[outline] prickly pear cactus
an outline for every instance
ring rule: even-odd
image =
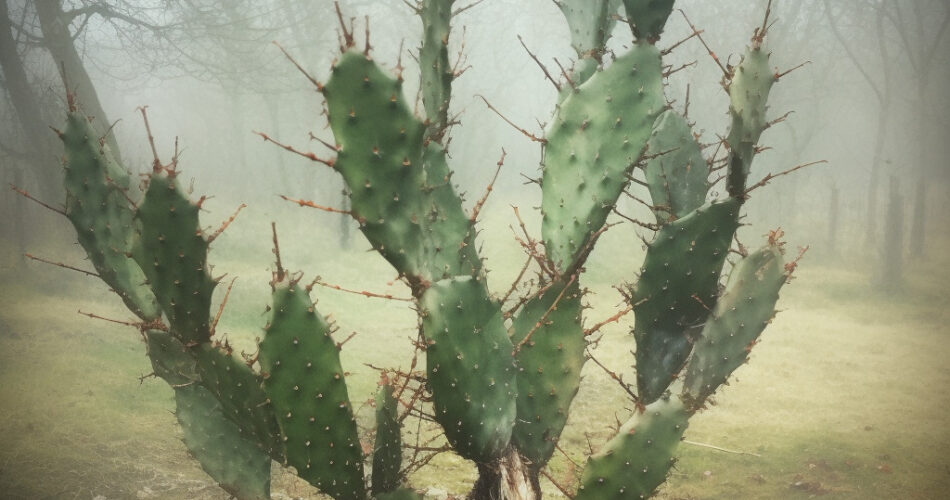
[[[422,0],[412,6],[422,19],[423,33],[419,55],[422,116],[416,116],[403,93],[402,75],[391,75],[373,60],[370,45],[357,49],[351,26],[341,22],[343,46],[325,84],[315,83],[324,98],[337,157],[322,161],[340,174],[346,184],[352,215],[369,242],[410,287],[420,326],[417,348],[425,354],[425,373],[384,370],[377,396],[371,478],[365,478],[363,446],[332,326],[317,310],[299,276],[285,273],[278,254],[269,318],[256,356],[236,357],[227,342],[216,337],[211,298],[218,281],[209,274],[208,249],[215,236],[202,231],[198,218],[201,201],[191,201],[178,184],[177,158],[164,167],[157,158],[139,202],[126,173],[72,105],[62,137],[66,148],[66,213],[99,275],[136,315],[154,373],[174,388],[177,416],[188,450],[224,489],[239,499],[269,498],[271,459],[294,468],[297,474],[336,500],[409,500],[422,498],[406,484],[401,423],[407,417],[433,419],[456,454],[475,463],[479,474],[470,499],[539,499],[542,474],[559,443],[590,349],[588,338],[604,323],[585,329],[583,268],[624,192],[637,187],[630,181],[642,173],[655,221],[640,225],[656,229],[639,272],[624,294],[634,315],[636,394],[629,387],[634,410],[615,436],[587,461],[575,494],[578,499],[640,499],[652,496],[665,480],[690,420],[741,365],[773,316],[781,287],[789,280],[796,263],[785,263],[778,231],[762,249],[750,253],[732,246],[749,191],[748,180],[766,121],[767,100],[776,78],[763,45],[768,23],[757,31],[741,60],[725,77],[731,123],[722,158],[706,158],[687,118],[671,108],[664,93],[666,70],[657,44],[674,5],[674,0],[559,0],[578,60],[557,85],[558,104],[543,142],[541,247],[525,244],[539,271],[534,288],[507,311],[491,291],[476,242],[479,201],[469,214],[453,182],[450,158],[452,81],[457,77],[447,55],[453,16],[462,11],[453,0]],[[619,19],[625,19],[635,41],[609,58],[606,45]],[[724,161],[726,198],[710,199],[710,164]],[[729,252],[742,254],[721,284]]]
[[[259,359],[264,380],[263,388],[280,426],[281,442],[288,465],[294,466],[300,476],[337,500],[357,500],[366,497],[363,479],[363,458],[355,420],[349,399],[337,346],[332,337],[330,325],[316,310],[306,290],[279,270],[274,289],[271,317],[263,340],[260,344]]]

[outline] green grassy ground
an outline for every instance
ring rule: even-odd
[[[909,266],[907,293],[891,297],[872,290],[860,264],[849,260],[805,260],[794,283],[783,291],[780,313],[747,364],[717,397],[718,404],[693,418],[676,468],[660,499],[762,499],[823,497],[837,499],[944,499],[950,489],[950,444],[945,409],[950,406],[950,351],[947,302],[950,261],[935,257]],[[97,280],[31,264],[27,272],[0,269],[0,409],[0,498],[213,499],[226,498],[187,455],[174,419],[171,390],[158,380],[137,378],[150,371],[141,342],[133,329],[76,315],[78,310],[127,319],[119,302]],[[371,398],[377,377],[364,363],[386,366],[407,362],[416,320],[404,303],[373,300],[317,288],[318,308],[338,320],[341,336],[359,332],[345,347],[343,360],[355,406]],[[307,219],[297,211],[256,217],[252,212],[214,244],[215,272],[239,276],[221,327],[240,349],[250,351],[264,321],[269,265],[268,217],[297,222]],[[350,251],[340,252],[331,241],[287,225],[281,238],[285,266],[322,274],[326,281],[356,288],[407,295],[402,284],[386,284],[396,276],[381,259],[365,250],[360,236]],[[572,475],[572,459],[582,465],[589,448],[603,443],[615,419],[626,416],[624,392],[590,362],[562,444],[570,457],[557,457],[552,464],[552,476],[568,483]],[[621,276],[631,277],[643,251],[632,231],[611,231],[600,244],[583,282],[591,289],[588,324],[611,315],[620,297],[610,286]],[[520,264],[517,248],[511,242],[507,211],[497,207],[487,215],[485,240],[493,289],[503,291]],[[412,477],[412,485],[463,494],[471,483],[474,470],[461,459],[446,454]],[[599,360],[633,380],[629,316],[607,329],[596,353]],[[277,472],[274,498],[319,498],[312,489],[283,472]],[[360,423],[369,428],[371,411],[363,406]],[[746,454],[724,452],[691,443],[702,443]],[[550,484],[544,484],[550,498],[560,495]],[[62,259],[81,261],[75,249]]]

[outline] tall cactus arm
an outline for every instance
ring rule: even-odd
[[[740,203],[735,199],[731,198],[724,201],[711,203],[697,209],[686,216],[661,228],[648,248],[639,279],[630,294],[635,316],[636,363],[638,394],[644,405],[658,399],[678,375],[687,359],[704,320],[717,299],[719,278],[736,228]]]
[[[575,500],[637,500],[651,497],[655,491],[666,479],[673,462],[673,455],[687,427],[689,414],[678,397],[670,397],[657,400],[632,416],[598,454],[591,457],[586,465]]]
[[[127,307],[146,323],[160,318],[161,311],[151,290],[144,285],[145,277],[137,264],[127,255],[131,248],[134,231],[133,208],[128,200],[129,175],[116,161],[105,142],[95,136],[91,123],[77,111],[73,110],[67,116],[67,124],[60,137],[64,144],[65,158],[64,185],[67,197],[65,214],[76,230],[78,239],[101,279],[120,296]]]
[[[662,85],[659,50],[650,45],[637,45],[607,68],[597,73],[582,85],[561,104],[548,132],[542,176],[542,235],[547,256],[561,273],[575,265],[575,260],[587,246],[593,236],[604,224],[628,180],[628,176],[643,153],[655,120],[665,108]]]
[[[775,241],[748,255],[738,262],[731,272],[724,294],[719,299],[704,327],[685,372],[683,397],[691,407],[698,408],[727,380],[731,373],[745,362],[752,347],[773,317],[780,290],[790,277],[791,270],[784,265],[780,246]]]
[[[203,469],[226,491],[240,500],[266,500],[270,498],[270,484],[271,460],[269,456],[261,452],[257,446],[241,436],[241,429],[223,415],[221,405],[209,391],[199,384],[188,384],[175,389],[176,417],[182,428],[184,441],[189,451],[197,460]]]
[[[264,376],[263,387],[280,427],[281,443],[288,464],[294,466],[300,476],[337,500],[361,500],[366,498],[363,474],[363,458],[355,421],[339,357],[339,349],[332,338],[330,325],[316,310],[306,290],[280,271],[275,285],[270,320],[260,347],[259,359]]]

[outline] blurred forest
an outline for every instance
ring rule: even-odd
[[[831,494],[833,498],[935,498],[950,487],[950,440],[941,408],[950,403],[946,313],[950,236],[950,5],[947,0],[775,0],[768,43],[776,73],[790,70],[770,98],[770,118],[779,120],[765,133],[751,182],[776,174],[747,203],[742,241],[756,247],[768,230],[782,227],[792,248],[809,247],[800,275],[779,308],[795,311],[776,320],[778,341],[753,364],[766,381],[756,386],[750,371],[722,399],[776,407],[733,420],[711,409],[708,424],[695,426],[699,437],[728,445],[739,425],[772,422],[750,436],[761,441],[788,430],[790,439],[811,434],[811,448],[789,443],[772,472],[782,480],[765,482],[770,473],[731,454],[724,460],[742,472],[741,484],[702,489],[730,472],[717,468],[715,450],[684,463],[684,477],[672,477],[670,498],[735,498],[751,487],[761,499],[782,493]],[[295,267],[364,289],[381,289],[396,275],[366,251],[370,248],[349,217],[302,209],[280,196],[346,209],[343,182],[334,172],[261,139],[257,131],[303,150],[321,151],[319,141],[331,141],[319,95],[273,41],[322,82],[339,50],[337,17],[332,0],[0,0],[0,296],[18,297],[0,309],[0,408],[18,408],[0,421],[0,434],[28,436],[33,414],[71,416],[74,412],[31,393],[20,369],[53,362],[47,376],[74,381],[71,390],[85,392],[84,373],[62,369],[80,359],[100,376],[118,366],[106,385],[136,404],[105,415],[119,420],[164,412],[169,396],[156,387],[135,393],[146,360],[130,332],[73,315],[73,310],[120,311],[94,281],[73,281],[29,256],[83,267],[72,228],[49,211],[63,204],[61,144],[54,131],[65,119],[67,86],[112,149],[135,174],[150,170],[152,155],[138,108],[146,106],[160,156],[181,152],[180,167],[197,195],[214,196],[202,223],[215,226],[242,203],[249,205],[210,256],[252,292],[239,292],[226,325],[246,347],[260,331],[270,255],[270,221],[276,221]],[[532,56],[554,68],[575,58],[564,21],[552,0],[483,0],[458,15],[449,47],[464,74],[454,82],[451,115],[458,116],[449,147],[455,181],[472,205],[488,185],[503,148],[508,155],[485,209],[481,239],[498,284],[511,281],[521,258],[511,238],[512,205],[519,205],[529,222],[537,223],[540,147],[487,107],[486,102],[519,127],[540,135],[558,95]],[[762,18],[765,0],[679,0],[676,5],[703,34],[676,46],[666,60],[674,71],[666,93],[713,149],[727,129],[728,95],[719,87],[724,65],[734,63]],[[129,471],[133,489],[96,490],[78,476],[93,466],[80,457],[98,446],[149,447],[135,440],[139,427],[120,430],[122,442],[97,429],[59,472],[64,491],[31,489],[18,483],[20,474],[40,483],[56,452],[31,452],[28,441],[0,438],[0,468],[0,497],[7,488],[17,498],[124,498],[158,486]],[[366,24],[374,58],[388,68],[404,67],[406,96],[416,95],[419,83],[413,55],[420,42],[421,23],[402,0],[340,0],[345,17],[354,17],[359,35]],[[631,280],[642,251],[638,227],[599,246],[590,266],[601,317],[608,317],[618,300],[609,281]],[[358,371],[362,353],[386,363],[392,353],[371,353],[374,329],[412,329],[413,316],[404,310],[393,320],[376,309],[360,318],[365,301],[329,298],[346,330],[361,330],[346,368]],[[218,498],[195,466],[167,492],[138,498]],[[673,12],[661,45],[670,47],[693,33],[684,15]],[[848,435],[828,446],[871,456],[860,466],[859,454],[822,448],[819,427]],[[604,412],[593,393],[581,391],[582,419]],[[159,426],[173,447],[173,426],[143,418],[133,425]],[[900,463],[913,473],[888,476],[879,497],[877,482]],[[96,421],[98,405],[123,405],[98,399],[80,415]],[[645,213],[635,199],[621,199],[620,212]],[[611,46],[630,45],[630,34],[618,26]],[[102,468],[96,484],[111,484],[115,470]],[[579,450],[590,437],[579,431],[569,437]],[[632,322],[628,317],[610,335],[625,336]],[[374,380],[367,374],[357,395],[369,394]],[[767,456],[772,449],[734,442]],[[618,367],[630,362],[604,355]],[[109,365],[114,356],[135,360]],[[883,435],[861,444],[872,430]],[[39,386],[58,387],[51,377]],[[129,464],[141,457],[121,455]],[[611,384],[592,375],[591,383]],[[254,313],[239,311],[248,302]]]
[[[275,40],[320,79],[324,76],[337,50],[337,31],[331,1],[6,0],[0,12],[0,62],[2,66],[0,153],[3,180],[54,204],[60,199],[59,172],[60,143],[49,129],[62,122],[66,79],[87,114],[94,117],[111,145],[130,166],[144,167],[150,158],[136,107],[149,106],[160,139],[179,138],[188,170],[205,192],[237,201],[274,203],[274,193],[339,202],[341,183],[333,174],[304,166],[305,161],[259,140],[251,131],[262,131],[291,144],[306,144],[310,133],[326,138],[320,104],[305,80],[270,42]],[[775,182],[749,211],[765,225],[782,225],[797,243],[810,245],[814,253],[866,260],[869,278],[880,265],[881,240],[902,239],[900,256],[911,260],[940,251],[934,231],[942,233],[941,215],[947,210],[948,91],[948,3],[941,0],[788,0],[778,2],[770,43],[778,69],[809,63],[792,73],[771,107],[777,115],[793,113],[770,132],[766,146],[776,152],[762,157],[759,173],[778,172],[803,162],[828,161]],[[500,199],[521,199],[523,175],[535,176],[539,149],[500,121],[476,96],[483,96],[518,125],[530,126],[547,121],[556,92],[517,41],[519,35],[541,61],[571,60],[566,29],[550,1],[489,0],[465,13],[451,42],[467,71],[457,84],[453,110],[463,122],[453,135],[452,151],[462,191],[478,191],[486,181],[496,152],[505,147],[510,157],[497,188]],[[376,59],[394,65],[401,54],[408,65],[410,49],[418,45],[418,21],[402,2],[343,1],[348,16],[369,19]],[[711,49],[728,64],[728,55],[744,46],[749,34],[735,26],[752,26],[758,13],[754,1],[706,2],[686,0],[677,5],[698,22]],[[45,217],[8,189],[2,196],[4,239],[19,243],[4,248],[3,265],[14,266],[30,243],[49,237],[48,231],[35,231]],[[690,115],[708,143],[725,129],[724,94],[711,85],[695,85],[689,100]],[[687,64],[685,81],[713,82],[721,69],[694,39],[673,52],[674,61]],[[894,234],[883,224],[891,193],[906,206],[902,235]],[[690,29],[679,15],[668,26],[666,40],[681,39]],[[669,89],[682,107],[687,89],[679,79]],[[413,89],[415,72],[407,70],[408,89]],[[619,33],[614,44],[630,42]]]

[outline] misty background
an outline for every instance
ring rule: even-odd
[[[245,203],[264,213],[282,204],[277,193],[338,207],[342,183],[337,175],[260,139],[253,131],[261,131],[289,145],[330,157],[308,134],[329,140],[320,96],[271,41],[279,43],[315,78],[323,81],[338,50],[337,22],[331,1],[105,1],[7,0],[0,14],[4,89],[0,102],[0,158],[4,184],[14,184],[52,203],[59,203],[59,142],[49,128],[62,126],[65,93],[58,69],[63,67],[84,111],[103,123],[114,124],[115,145],[130,169],[147,172],[152,158],[137,108],[147,105],[159,148],[166,162],[178,137],[184,176],[194,178],[198,194],[214,195],[223,204]],[[782,79],[769,104],[772,117],[793,113],[766,133],[756,168],[759,177],[819,159],[828,161],[777,180],[759,191],[749,206],[750,221],[762,227],[783,227],[795,245],[810,245],[815,254],[836,254],[874,266],[892,177],[904,202],[905,258],[942,252],[941,237],[946,235],[948,126],[950,122],[948,6],[944,1],[777,0],[768,45],[777,72],[808,62]],[[452,130],[451,152],[455,178],[462,191],[481,194],[503,147],[509,153],[492,202],[537,205],[541,192],[524,179],[537,176],[541,149],[489,110],[477,96],[483,96],[514,123],[539,135],[552,113],[556,92],[518,40],[556,72],[555,59],[568,66],[573,56],[565,23],[551,0],[488,0],[457,17],[450,46],[465,74],[454,83],[452,109],[462,123]],[[689,65],[669,78],[668,94],[677,109],[684,110],[686,88],[690,87],[689,116],[707,144],[726,132],[728,97],[717,84],[722,71],[695,37],[677,48],[666,60],[674,67]],[[416,93],[418,77],[411,54],[419,44],[420,21],[403,2],[342,1],[346,16],[356,18],[360,35],[368,16],[374,59],[391,68],[402,58],[407,96]],[[724,65],[736,61],[762,14],[761,1],[679,1]],[[7,189],[2,195],[4,242],[3,265],[17,265],[21,251],[51,235],[36,231],[47,217]],[[669,46],[692,32],[683,16],[674,12],[660,46]],[[340,232],[322,213],[299,214],[295,223]],[[630,34],[620,25],[611,43],[618,48],[630,43]]]
[[[36,484],[53,471],[64,491],[42,490],[47,497],[222,498],[189,461],[177,440],[164,385],[135,380],[148,369],[139,340],[125,328],[74,315],[76,308],[122,319],[126,314],[101,283],[30,259],[25,254],[88,269],[69,222],[21,193],[56,208],[63,203],[61,144],[53,130],[65,124],[67,82],[83,112],[91,117],[132,173],[149,173],[153,159],[139,107],[146,106],[160,159],[167,163],[178,147],[181,184],[212,198],[202,206],[202,225],[214,229],[242,204],[248,205],[211,249],[214,272],[240,278],[221,324],[236,346],[251,353],[261,329],[272,263],[270,223],[276,221],[285,265],[345,287],[409,296],[349,217],[299,207],[280,195],[346,210],[342,179],[330,169],[263,140],[256,132],[325,159],[333,157],[321,96],[274,42],[320,82],[325,81],[340,45],[337,15],[331,0],[0,0],[0,297],[0,362],[0,453],[0,486],[25,498],[40,497]],[[780,80],[771,91],[769,117],[780,120],[763,134],[749,183],[815,162],[752,191],[739,237],[748,248],[762,245],[769,230],[783,229],[790,253],[809,247],[795,282],[784,290],[778,318],[722,405],[699,416],[686,437],[758,452],[765,460],[686,449],[670,498],[713,498],[699,492],[714,486],[717,497],[772,498],[789,488],[841,498],[885,498],[927,498],[950,487],[950,439],[943,410],[950,401],[947,334],[950,231],[950,3],[946,0],[773,0],[767,47]],[[450,114],[459,116],[448,148],[455,181],[470,210],[488,186],[504,149],[506,160],[479,220],[492,291],[504,292],[525,259],[509,228],[517,223],[510,206],[518,206],[532,235],[540,233],[540,146],[487,107],[483,98],[518,127],[542,137],[558,94],[527,50],[556,75],[576,58],[563,17],[552,0],[483,0],[454,18],[449,57],[463,74],[453,82]],[[724,66],[736,62],[764,17],[766,0],[679,0],[671,17],[659,46],[670,48],[667,96],[676,110],[687,113],[709,157],[728,130],[728,96],[721,86]],[[344,366],[356,373],[350,392],[355,401],[372,394],[376,375],[361,363],[387,364],[410,353],[416,317],[404,304],[379,303],[318,289],[321,311],[336,317],[344,333],[361,332],[344,348]],[[421,21],[402,0],[340,0],[341,10],[362,48],[368,28],[373,58],[392,72],[401,66],[409,101],[417,94]],[[650,231],[627,222],[605,233],[589,261],[584,284],[592,290],[588,323],[611,316],[622,299],[611,286],[634,281]],[[622,396],[601,373],[585,373],[574,426],[623,407]],[[629,316],[605,330],[607,366],[630,371]],[[434,471],[414,482],[458,492],[465,484],[466,464],[436,461]],[[619,212],[648,221],[650,211],[631,197],[620,197]],[[619,51],[632,42],[628,27],[618,22],[609,46]],[[564,442],[586,452],[591,437],[582,429],[565,433]],[[301,497],[300,489],[280,479],[274,488]],[[645,200],[647,189],[633,185],[631,192]],[[720,473],[742,478],[715,484]],[[392,333],[402,344],[379,343]],[[109,433],[102,429],[103,415],[111,416]],[[461,479],[438,472],[459,469]]]

